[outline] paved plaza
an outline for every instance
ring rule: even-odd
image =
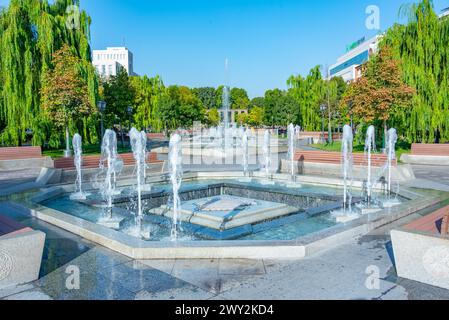
[[[407,280],[398,278],[392,261],[392,254],[389,231],[396,227],[419,217],[418,213],[377,230],[369,234],[307,258],[293,261],[259,260],[132,260],[39,220],[15,216],[12,212],[11,216],[25,225],[45,232],[47,237],[41,271],[41,278],[33,283],[0,291],[0,299],[111,299],[134,300],[181,299],[343,299],[357,300],[374,299],[386,300],[393,299],[449,299],[449,291]],[[449,186],[449,168],[418,167],[416,171],[418,181],[426,180],[429,185],[433,183]],[[71,275],[74,267],[79,268],[80,278],[79,288],[72,288]]]

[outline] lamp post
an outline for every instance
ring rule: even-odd
[[[97,105],[100,112],[101,120],[101,140],[103,139],[104,133],[104,128],[103,115],[106,109],[106,103],[107,102],[99,100],[101,101],[98,101]]]
[[[320,109],[322,117],[322,140],[323,144],[325,140],[325,136],[324,132],[325,130],[324,117],[324,113],[326,110],[326,106],[325,104],[321,104],[320,107]]]
[[[128,118],[129,122],[129,131],[131,131],[131,117],[133,112],[133,108],[132,106],[128,106],[127,109]]]

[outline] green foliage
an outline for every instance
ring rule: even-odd
[[[434,142],[438,136],[441,142],[449,142],[449,136],[449,89],[449,21],[447,17],[439,19],[433,8],[432,1],[428,0],[423,0],[419,3],[403,7],[402,14],[409,17],[409,22],[406,26],[396,25],[389,29],[383,41],[383,45],[391,46],[396,57],[401,59],[402,77],[408,85],[415,89],[416,93],[412,101],[411,107],[404,111],[393,116],[392,125],[396,126],[409,142]]]
[[[251,100],[249,107],[249,109],[251,109],[255,107],[259,107],[259,108],[263,109],[265,105],[265,102],[264,97],[256,97]]]
[[[196,88],[192,89],[193,92],[201,102],[205,108],[211,110],[209,109],[217,108],[217,99],[216,92],[215,88],[209,87],[203,87],[201,88]]]
[[[107,126],[111,127],[117,119],[123,126],[123,123],[131,121],[130,116],[128,113],[128,107],[133,107],[135,99],[135,92],[127,72],[124,68],[119,68],[119,71],[116,76],[111,76],[108,80],[103,83],[103,98],[106,103],[106,109],[105,113]]]
[[[207,114],[207,117],[209,125],[214,126],[215,126],[219,125],[220,121],[220,115],[217,109],[215,108],[212,109],[211,108]]]
[[[193,125],[193,122],[197,121],[204,122],[206,119],[206,111],[203,105],[196,95],[188,87],[182,86],[169,86],[160,98],[158,106],[158,116],[161,120],[165,129],[172,130],[181,127],[189,127]]]
[[[163,127],[162,122],[158,117],[158,107],[159,101],[165,89],[164,85],[160,77],[149,78],[146,76],[141,77],[130,77],[131,84],[134,89],[135,95],[135,99],[134,104],[137,109],[135,113],[134,121],[135,121],[137,127],[144,128],[151,127],[153,132],[160,132]]]
[[[297,121],[295,116],[298,112],[299,106],[293,96],[288,93],[288,92],[277,89],[266,91],[264,102],[264,106],[265,108],[263,114],[264,123],[267,125],[273,126],[277,125],[286,126]]]
[[[239,88],[232,88],[231,91],[231,109],[244,110],[248,109],[250,104],[250,101],[247,94],[246,90]]]
[[[324,95],[324,83],[320,69],[320,66],[317,66],[311,70],[308,76],[304,78],[300,75],[291,77],[287,82],[290,88],[289,91],[290,95],[296,100],[298,106],[293,115],[293,121],[299,124],[304,130],[311,131],[316,131],[321,130],[322,122],[322,117],[320,109],[320,104],[322,103]]]
[[[53,124],[53,130],[59,130],[74,124],[90,114],[94,114],[96,110],[89,100],[89,95],[87,83],[82,73],[82,60],[73,54],[69,46],[65,44],[62,48],[53,54],[52,67],[46,70],[43,77],[41,92],[41,102],[44,113]],[[44,131],[46,127],[39,127],[39,123],[34,127],[38,129],[35,134],[37,139],[41,140],[43,138],[38,136],[40,132]],[[56,138],[51,142],[55,147]],[[75,125],[75,130],[71,131],[77,131]]]
[[[264,116],[264,109],[256,106],[251,109],[251,111],[247,114],[239,114],[237,117],[237,122],[243,124],[248,125],[254,127],[259,127],[263,124]]]
[[[246,90],[241,88],[231,88],[230,95],[231,109],[236,109],[245,110],[249,108],[250,104],[250,100],[249,98]],[[223,90],[224,86],[220,86],[216,89],[215,93],[216,105],[220,109],[223,105],[222,99],[223,97]]]
[[[12,145],[17,145],[25,142],[27,129],[32,129],[33,135],[33,141],[35,145],[43,144],[46,139],[56,140],[52,123],[43,124],[44,118],[40,97],[41,83],[46,70],[50,68],[53,54],[65,44],[69,46],[74,54],[81,59],[80,67],[83,77],[86,81],[90,104],[95,105],[98,82],[91,66],[91,53],[89,41],[90,18],[84,11],[80,11],[79,28],[68,28],[66,22],[70,15],[65,11],[68,5],[79,5],[79,0],[56,0],[51,4],[46,0],[11,0],[8,7],[0,13],[0,127],[3,131],[2,138],[5,143]]]

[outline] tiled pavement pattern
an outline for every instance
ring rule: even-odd
[[[34,219],[26,219],[16,216],[14,218],[29,226],[46,232],[47,238],[40,280],[33,283],[0,291],[0,299],[37,299],[119,299],[123,300],[192,299],[352,299],[449,299],[449,291],[407,280],[397,278],[391,258],[391,246],[388,232],[393,228],[417,217],[412,216],[394,224],[381,228],[368,235],[306,259],[294,261],[260,260],[169,260],[135,261],[94,244],[58,228]],[[70,276],[66,272],[70,266],[78,266],[80,273],[80,289],[69,290],[67,284],[72,284]],[[378,281],[372,282],[369,271],[379,273]]]

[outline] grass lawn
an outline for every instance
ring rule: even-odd
[[[340,141],[336,142],[332,143],[334,144],[315,144],[310,146],[316,148],[318,148],[317,149],[330,152],[341,152],[341,149],[342,145]],[[407,154],[411,152],[411,145],[407,143],[403,142],[398,142],[396,149],[397,160],[398,159],[399,160],[402,155],[403,154]],[[354,144],[353,149],[354,153],[364,153],[364,145],[362,144]],[[381,149],[378,145],[376,153],[380,153]]]
[[[83,145],[83,155],[97,155],[101,153],[101,145],[99,144],[93,144],[91,145]],[[62,158],[65,148],[61,149],[57,150],[53,149],[49,150],[43,150],[43,155],[46,156],[51,157],[54,159]],[[118,147],[118,153],[127,153],[132,151],[130,147],[126,142],[124,148],[121,143],[122,142],[118,142],[117,149]]]

